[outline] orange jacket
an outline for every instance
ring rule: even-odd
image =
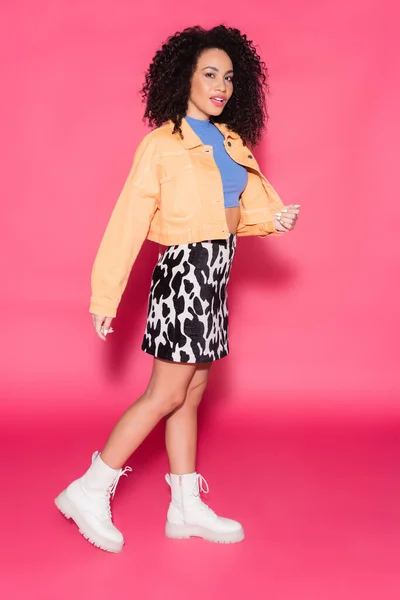
[[[204,145],[184,118],[181,123],[183,139],[177,134],[172,134],[174,125],[171,121],[147,134],[137,148],[131,169],[111,216],[100,245],[92,271],[92,294],[90,306],[90,313],[111,317],[115,316],[133,264],[146,238],[166,246],[228,237],[222,182],[218,168],[213,158],[212,146]],[[248,170],[248,181],[240,199],[240,220],[237,230],[237,236],[250,236],[282,235],[273,227],[274,214],[284,207],[278,195],[262,173],[251,151],[244,145],[239,135],[231,131],[224,125],[215,123],[225,138],[224,144],[228,154]]]

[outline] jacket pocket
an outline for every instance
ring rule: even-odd
[[[162,215],[165,220],[173,219],[171,220],[187,219],[193,216],[200,210],[202,205],[197,186],[194,170],[190,164],[182,169],[176,175],[168,175],[160,179],[161,196],[160,201]]]

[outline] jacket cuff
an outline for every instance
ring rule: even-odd
[[[114,318],[116,315],[117,309],[115,308],[111,308],[108,306],[101,305],[94,302],[90,303],[89,311],[91,314],[104,316],[107,317]]]
[[[280,236],[284,234],[284,232],[276,231],[273,220],[271,221],[267,221],[261,224],[261,229],[265,231],[265,235],[264,235],[258,236],[262,238],[263,238],[267,236]]]

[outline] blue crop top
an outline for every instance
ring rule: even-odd
[[[213,156],[221,175],[224,195],[224,204],[225,208],[240,207],[239,198],[247,183],[248,176],[246,168],[234,161],[227,152],[224,146],[224,137],[217,127],[208,120],[201,120],[186,116],[186,120],[204,144],[213,146]]]

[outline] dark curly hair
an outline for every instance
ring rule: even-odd
[[[158,127],[170,119],[175,123],[174,133],[179,132],[182,136],[181,121],[186,114],[191,86],[191,80],[199,58],[203,51],[213,48],[224,50],[229,56],[233,64],[234,74],[233,94],[221,115],[217,117],[211,117],[213,121],[225,123],[231,130],[239,134],[246,144],[255,145],[259,142],[268,118],[265,95],[268,90],[268,69],[259,56],[253,43],[237,29],[220,25],[208,30],[196,25],[170,36],[155,55],[146,73],[145,82],[141,90],[142,99],[147,103],[143,119],[147,120],[150,126]]]

